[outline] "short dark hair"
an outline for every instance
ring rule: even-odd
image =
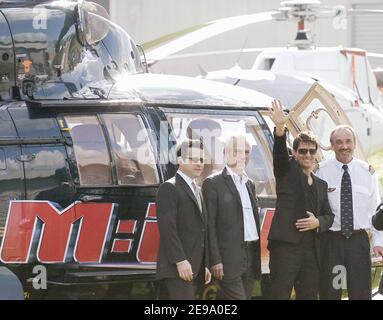
[[[203,141],[199,139],[186,139],[180,143],[177,147],[176,150],[176,154],[177,158],[180,157],[184,158],[185,160],[185,156],[187,155],[187,150],[190,148],[198,148],[202,150],[204,150],[204,148]]]
[[[318,149],[318,143],[314,134],[310,131],[306,131],[298,134],[296,138],[294,139],[293,143],[293,147],[294,151],[297,151],[300,144],[302,142],[310,143],[314,145],[316,150]]]

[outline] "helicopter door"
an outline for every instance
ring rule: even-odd
[[[314,83],[306,94],[290,112],[290,119],[288,125],[289,132],[295,137],[300,131],[311,130],[317,136],[320,149],[319,160],[327,159],[333,155],[333,154],[329,140],[330,133],[333,128],[338,125],[348,125],[352,126],[348,118],[334,97],[325,89],[317,83]],[[363,160],[367,160],[363,149],[361,143],[357,141],[355,152],[356,157]]]
[[[8,24],[1,11],[0,12],[0,67],[0,100],[10,99],[10,89],[15,85],[14,70],[14,59],[13,46],[11,34],[9,29]]]
[[[77,114],[63,115],[64,123],[73,143],[73,149],[68,146],[68,152],[74,155],[73,159],[78,178],[74,181],[78,199],[85,203],[114,203],[116,211],[112,225],[110,239],[108,239],[106,256],[99,267],[116,264],[126,267],[137,267],[139,262],[154,273],[158,241],[158,232],[156,228],[155,203],[156,192],[161,178],[157,165],[156,153],[156,146],[150,133],[150,128],[146,117],[136,108],[132,105],[131,112],[121,113]]]
[[[64,208],[72,203],[73,198],[72,181],[69,170],[65,145],[55,118],[49,117],[43,118],[39,117],[35,117],[31,111],[25,108],[16,107],[8,109],[17,129],[19,138],[22,142],[21,147],[21,154],[18,158],[18,163],[21,163],[24,169],[26,194],[25,198],[28,200],[45,200],[50,201]]]

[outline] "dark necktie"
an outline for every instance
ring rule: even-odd
[[[348,165],[343,165],[344,172],[342,177],[341,186],[341,230],[342,234],[347,238],[351,237],[353,230],[353,210],[352,191],[351,180],[350,176],[348,172]]]
[[[197,187],[194,181],[193,180],[192,185],[194,192],[194,194],[198,204],[200,210],[202,213],[202,203],[200,195]]]

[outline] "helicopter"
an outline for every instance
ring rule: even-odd
[[[218,81],[255,90],[280,99],[287,108],[293,107],[303,96],[314,82],[318,82],[333,94],[344,110],[358,134],[365,151],[368,156],[372,155],[383,149],[383,105],[382,94],[379,88],[383,86],[381,70],[372,70],[368,57],[383,59],[383,54],[369,53],[362,49],[337,47],[319,47],[315,45],[314,37],[309,30],[305,28],[307,22],[313,22],[322,18],[332,18],[334,25],[342,27],[347,17],[351,15],[383,15],[383,10],[363,9],[347,9],[341,6],[336,6],[332,8],[321,6],[320,1],[281,1],[281,7],[276,10],[215,20],[201,26],[198,30],[148,51],[147,56],[153,65],[156,61],[190,58],[198,56],[227,54],[237,52],[241,54],[259,52],[251,69],[243,69],[236,65],[232,68],[208,72],[202,68],[200,78]],[[260,23],[272,20],[281,23],[288,21],[297,21],[297,31],[295,39],[285,47],[277,48],[245,48],[237,50],[222,50],[207,52],[180,54],[175,54],[179,51],[215,35],[251,24]]]
[[[267,234],[274,211],[276,194],[272,165],[272,138],[268,108],[273,98],[253,90],[201,79],[147,73],[144,53],[124,30],[110,20],[103,6],[87,1],[0,1],[0,239],[0,299],[38,299],[49,298],[72,299],[106,299],[119,298],[156,299],[156,260],[159,241],[155,199],[159,185],[174,175],[177,169],[175,151],[177,144],[185,138],[196,137],[204,141],[206,156],[205,176],[223,168],[221,143],[232,134],[246,135],[251,145],[251,159],[246,173],[255,181],[262,222],[262,249],[263,287],[267,288],[268,268]],[[330,128],[341,123],[349,123],[346,115],[331,94],[316,82],[292,111],[289,124],[290,139],[306,127],[307,122],[320,130],[321,141],[318,162],[328,153],[327,134]],[[217,289],[213,284],[203,292],[202,299],[214,298]],[[358,144],[357,155],[364,158],[362,145]],[[314,107],[313,101],[320,101],[321,108]]]

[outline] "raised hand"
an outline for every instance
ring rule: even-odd
[[[280,101],[278,100],[274,100],[272,103],[272,107],[270,108],[269,109],[271,115],[271,119],[277,127],[283,127],[287,122],[289,117],[288,116],[283,110],[283,107]]]

